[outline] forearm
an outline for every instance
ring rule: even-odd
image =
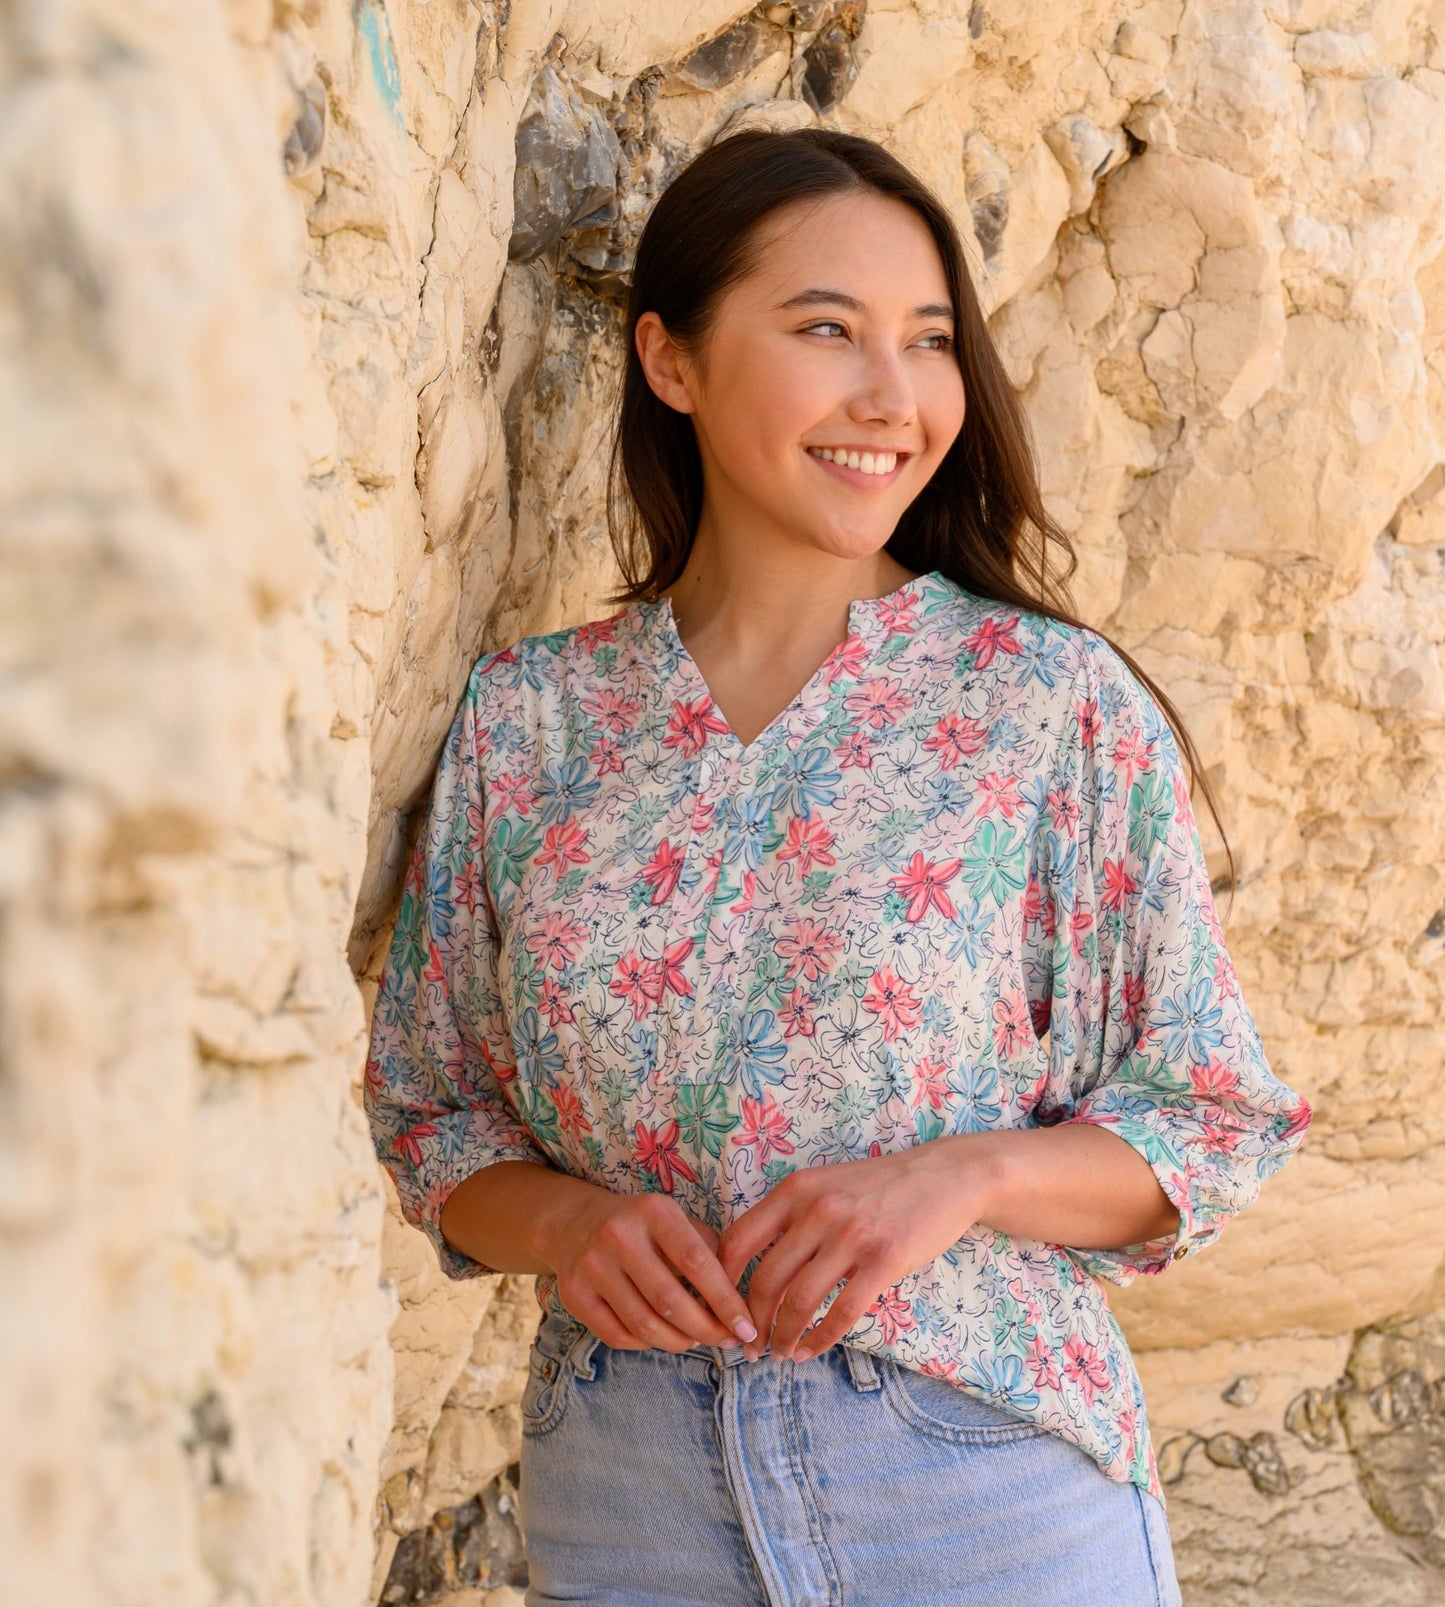
[[[1015,1236],[1081,1249],[1114,1249],[1177,1232],[1179,1216],[1142,1154],[1111,1130],[1082,1121],[1043,1127],[995,1130],[941,1137],[919,1147],[918,1153],[958,1178],[970,1220]]]
[[[458,1185],[448,1197],[439,1219],[443,1235],[457,1250],[503,1272],[539,1273],[555,1271],[553,1248],[558,1225],[581,1211],[601,1189],[596,1185],[546,1166],[523,1160],[506,1160],[481,1168]]]

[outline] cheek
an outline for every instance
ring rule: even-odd
[[[929,452],[941,458],[961,430],[967,407],[962,375],[955,370],[951,376],[940,375],[937,382],[919,393],[919,408],[929,441]]]

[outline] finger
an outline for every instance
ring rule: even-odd
[[[791,1356],[803,1333],[817,1318],[820,1306],[839,1286],[847,1275],[836,1256],[821,1254],[804,1266],[788,1286],[779,1303],[772,1343],[774,1353],[781,1357]]]
[[[840,1340],[866,1313],[876,1301],[879,1293],[888,1284],[879,1281],[883,1274],[860,1269],[850,1275],[844,1288],[834,1299],[824,1317],[810,1330],[804,1333],[794,1355],[795,1361],[807,1360],[823,1352]]]
[[[641,1286],[633,1280],[632,1269],[619,1269],[603,1287],[603,1293],[627,1329],[630,1342],[619,1348],[636,1349],[658,1348],[678,1354],[700,1342],[697,1338],[661,1315]],[[678,1283],[676,1301],[691,1301]],[[672,1307],[673,1299],[666,1302]]]
[[[594,1290],[589,1289],[584,1295],[569,1290],[562,1302],[565,1309],[606,1344],[613,1348],[632,1348],[632,1338],[627,1328],[609,1302]],[[563,1293],[559,1286],[559,1299]]]
[[[762,1350],[764,1343],[771,1343],[776,1354],[778,1347],[778,1336],[773,1331],[779,1316],[780,1305],[794,1279],[823,1248],[817,1237],[803,1224],[795,1224],[763,1256],[750,1281],[747,1299],[752,1318],[761,1337],[750,1356]]]
[[[769,1246],[785,1230],[793,1212],[787,1196],[776,1189],[732,1221],[720,1234],[716,1254],[730,1283],[736,1287],[743,1270],[754,1257]]]
[[[663,1221],[656,1234],[659,1251],[696,1291],[700,1299],[687,1298],[692,1310],[669,1311],[659,1303],[656,1308],[669,1320],[696,1333],[695,1342],[728,1346],[756,1337],[756,1327],[747,1304],[716,1255],[695,1230],[692,1220],[684,1215]]]

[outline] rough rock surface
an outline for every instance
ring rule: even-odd
[[[600,614],[612,571],[601,513],[603,448],[631,250],[652,202],[687,158],[735,125],[826,123],[884,138],[941,191],[963,227],[995,335],[1028,406],[1051,507],[1082,548],[1079,604],[1176,694],[1224,796],[1241,876],[1227,938],[1274,1062],[1316,1107],[1308,1147],[1210,1254],[1116,1298],[1145,1375],[1187,1602],[1422,1606],[1445,1598],[1445,1101],[1440,1059],[1445,943],[1445,676],[1445,7],[1440,0],[1165,0],[1046,8],[1011,0],[807,0],[796,5],[528,0],[81,0],[8,9],[0,36],[0,540],[0,742],[0,1262],[4,1269],[0,1593],[6,1600],[141,1607],[518,1602],[525,1573],[512,1520],[521,1372],[535,1314],[528,1277],[447,1283],[376,1168],[358,1096],[367,1011],[411,824],[468,667],[481,649]]]

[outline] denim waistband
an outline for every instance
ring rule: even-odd
[[[823,1361],[833,1352],[841,1353],[852,1382],[860,1392],[881,1389],[881,1379],[876,1359],[871,1353],[849,1346],[836,1344],[812,1360]],[[699,1344],[681,1352],[667,1353],[680,1357],[694,1356],[709,1360],[722,1369],[741,1365],[805,1365],[790,1361],[778,1362],[771,1355],[770,1347],[766,1347],[755,1360],[749,1363],[741,1345],[718,1346]],[[595,1377],[593,1356],[601,1337],[577,1322],[578,1333],[567,1354],[568,1363],[578,1377],[590,1380]]]

